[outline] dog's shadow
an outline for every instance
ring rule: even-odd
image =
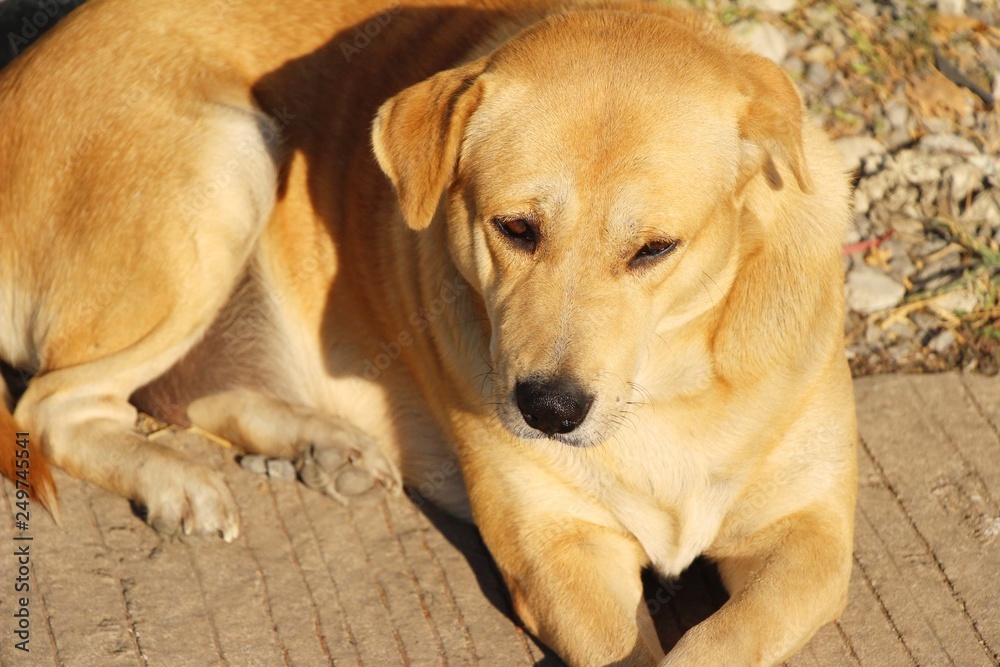
[[[645,600],[653,617],[663,649],[667,652],[677,643],[684,632],[716,611],[726,600],[727,596],[715,567],[707,560],[699,558],[678,579],[664,580],[649,571],[643,573]],[[448,541],[463,554],[475,574],[482,593],[490,603],[519,627],[524,626],[514,613],[509,595],[498,570],[475,527],[452,517],[428,503],[420,507],[425,516]],[[534,667],[560,667],[565,664],[550,650],[538,641],[534,640],[543,656]]]

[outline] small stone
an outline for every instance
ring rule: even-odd
[[[1000,189],[1000,160],[998,160],[996,170],[991,173],[989,170],[984,170],[989,187]]]
[[[256,474],[262,475],[267,474],[267,462],[265,457],[258,455],[245,455],[240,458],[240,465],[245,469]]]
[[[863,158],[872,155],[880,155],[886,153],[886,147],[875,138],[867,136],[853,136],[851,137],[843,137],[834,141],[843,158],[844,166],[846,170],[853,173],[861,167]]]
[[[858,241],[869,238],[874,235],[874,227],[869,216],[854,217],[852,226],[856,229],[859,235]]]
[[[950,168],[947,173],[951,188],[950,195],[953,202],[962,202],[966,200],[970,194],[977,192],[982,189],[984,177],[983,172],[972,164],[966,163],[962,163]]]
[[[876,18],[878,15],[878,9],[872,1],[868,0],[860,0],[858,3],[858,10],[872,18]]]
[[[854,311],[864,314],[868,314],[893,308],[901,302],[905,295],[906,290],[904,286],[893,279],[882,271],[866,265],[858,264],[847,276],[845,291],[848,306]]]
[[[912,8],[906,4],[911,0],[891,0],[891,8],[887,7],[884,13],[886,18],[893,18],[897,20],[911,15]],[[905,25],[897,24],[886,26],[884,36],[888,41],[895,42],[902,42],[910,39],[910,33]]]
[[[910,133],[904,129],[894,129],[886,138],[885,140],[890,150],[896,150],[910,143],[911,139]]]
[[[272,479],[289,481],[296,479],[296,473],[295,468],[291,461],[284,459],[271,459],[267,461],[267,470],[268,476]]]
[[[755,9],[766,12],[782,13],[786,13],[795,9],[796,4],[796,0],[752,0],[748,4]]]
[[[877,324],[871,323],[866,326],[864,338],[865,343],[869,346],[872,347],[879,345],[882,341],[882,330]]]
[[[918,333],[918,327],[910,320],[907,318],[896,320],[886,328],[885,332],[897,340],[902,339],[911,339]]]
[[[821,37],[823,42],[831,47],[836,54],[840,52],[848,45],[848,39],[844,32],[836,25],[832,24],[827,26],[822,30]]]
[[[808,65],[806,72],[806,80],[818,89],[824,89],[829,83],[832,78],[832,74],[825,63],[813,62]]]
[[[838,11],[832,4],[824,3],[809,4],[805,9],[805,13],[808,24],[812,26],[819,27],[828,25],[836,21],[839,15]]]
[[[924,126],[929,133],[944,133],[953,129],[953,121],[949,118],[941,118],[930,116],[925,116],[922,120]]]
[[[889,260],[889,275],[898,282],[902,283],[916,273],[916,268],[913,262],[905,252],[899,252],[898,254],[894,254],[891,260]]]
[[[929,156],[912,151],[902,151],[895,157],[903,178],[911,184],[915,184],[935,182],[941,180],[941,170]]]
[[[142,412],[139,412],[136,419],[135,428],[138,432],[148,436],[161,431],[167,428],[167,424],[153,417]]]
[[[950,253],[926,266],[914,276],[913,282],[918,285],[921,291],[933,291],[947,286],[953,283],[961,269],[962,259],[960,253]]]
[[[827,63],[833,60],[835,56],[834,51],[828,46],[824,44],[818,44],[808,49],[802,56],[802,60],[807,63]]]
[[[941,354],[948,350],[956,341],[956,337],[953,331],[946,329],[934,337],[928,344],[928,348],[932,351],[938,354]]]
[[[908,199],[900,208],[901,213],[907,216],[915,218],[920,218],[923,214],[920,208],[912,203],[919,200],[919,190],[915,188],[911,188],[904,191]]]
[[[788,53],[787,40],[780,30],[771,24],[749,21],[742,21],[733,25],[731,29],[733,35],[752,51],[779,64],[784,60]]]
[[[863,157],[862,160],[861,170],[863,175],[870,176],[880,172],[885,166],[888,156],[885,154],[880,154],[878,155],[868,155]]]
[[[887,156],[887,161],[882,171],[877,174],[862,179],[858,186],[859,189],[863,189],[871,202],[877,202],[885,198],[886,194],[891,190],[899,185],[902,179],[894,162],[891,157]]]
[[[871,203],[864,191],[856,188],[854,195],[854,216],[863,216],[870,210]]]
[[[915,252],[915,256],[927,257],[941,250],[949,245],[948,241],[942,238],[931,236],[926,238],[920,243],[919,243]]]
[[[911,340],[906,340],[898,343],[898,344],[891,346],[888,350],[889,358],[894,364],[898,364],[910,358],[914,355],[915,342]]]
[[[962,222],[967,225],[985,225],[991,228],[1000,228],[1000,194],[993,191],[987,191],[978,195],[962,215]]]
[[[969,313],[974,312],[979,305],[979,299],[977,295],[968,290],[960,289],[943,295],[934,300],[934,303],[937,307],[950,312],[959,313]]]
[[[929,134],[920,139],[919,147],[924,150],[931,153],[949,153],[962,156],[970,156],[979,155],[980,152],[972,142],[960,136],[951,134]]]
[[[920,332],[921,331],[928,331],[937,327],[940,325],[940,320],[937,316],[925,311],[919,311],[910,315],[910,317]]]
[[[904,235],[923,238],[925,230],[923,223],[918,219],[899,214],[894,214],[890,217],[889,224],[893,231]]]
[[[784,68],[791,76],[796,77],[802,76],[805,70],[805,65],[802,60],[795,56],[788,56],[784,62]]]
[[[906,130],[909,119],[909,110],[907,105],[901,102],[894,100],[886,104],[885,110],[886,118],[893,127],[899,130]]]
[[[831,108],[840,108],[847,104],[847,96],[845,90],[841,87],[835,86],[831,88],[828,88],[825,94],[827,104]],[[849,117],[854,117],[850,114],[845,115]]]
[[[872,207],[889,214],[898,213],[911,218],[921,218],[923,214],[918,205],[919,201],[920,193],[919,189],[915,187],[898,187],[888,193],[888,195],[882,200],[878,202]]]
[[[998,166],[1000,162],[988,155],[981,154],[981,155],[968,156],[968,163],[976,167],[982,171],[987,178],[995,176],[1000,170]]]
[[[787,36],[787,43],[790,53],[798,53],[808,48],[812,41],[810,36],[804,31],[798,31]]]
[[[953,15],[960,16],[965,14],[966,8],[966,0],[937,0],[937,8],[940,13],[946,15]]]

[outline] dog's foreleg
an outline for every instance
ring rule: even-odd
[[[148,522],[163,533],[222,537],[229,541],[239,535],[238,509],[220,474],[134,432],[137,410],[127,401],[134,389],[159,375],[184,355],[198,339],[210,317],[189,309],[173,309],[163,321],[133,344],[111,354],[39,374],[30,383],[15,412],[15,420],[41,441],[48,459],[75,476],[145,505]],[[222,296],[214,302],[203,305],[208,312],[221,306]],[[102,332],[98,330],[94,337],[99,341]]]
[[[719,611],[687,632],[659,667],[751,667],[778,665],[803,646],[821,625],[836,618],[845,604],[851,565],[852,542],[850,520],[835,509],[828,512],[818,510],[789,517],[752,540],[752,547],[744,554],[730,554],[716,559],[725,584],[732,596]]]
[[[640,574],[646,559],[640,546],[632,539],[612,529],[576,521],[559,521],[546,525],[530,526],[532,545],[511,558],[499,555],[498,562],[510,590],[515,609],[530,631],[573,666],[593,666],[648,667],[663,656],[644,597]]]
[[[224,537],[228,542],[239,535],[238,509],[220,474],[134,432],[137,411],[127,400],[134,387],[155,376],[182,356],[201,332],[178,312],[135,344],[110,355],[35,376],[17,407],[15,419],[41,441],[48,459],[75,476],[145,505],[148,522],[163,533]]]
[[[650,561],[638,541],[617,527],[605,510],[547,476],[529,463],[522,464],[511,457],[489,458],[485,452],[471,461],[467,458],[463,463],[476,523],[509,588],[515,610],[530,631],[573,667],[607,666],[651,667],[664,656],[643,593],[641,571]]]
[[[304,483],[343,502],[349,497],[365,493],[377,483],[390,490],[401,488],[400,476],[395,465],[385,456],[376,443],[366,432],[340,418],[323,415],[305,406],[291,404],[251,390],[237,389],[200,398],[189,405],[187,413],[193,424],[231,442],[248,453],[293,460]]]
[[[193,535],[207,537],[222,537],[227,543],[238,537],[240,529],[238,508],[220,473],[195,462],[168,448],[150,441],[133,430],[136,412],[126,401],[109,397],[83,397],[70,403],[59,403],[56,409],[88,414],[88,418],[81,421],[60,420],[45,430],[48,453],[52,460],[73,475],[136,501],[144,507],[149,524],[165,535]]]

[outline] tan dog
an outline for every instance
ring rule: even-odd
[[[572,665],[766,665],[782,662],[843,608],[850,569],[856,479],[853,395],[842,347],[842,291],[839,243],[847,215],[848,184],[827,141],[804,121],[801,103],[787,76],[687,11],[648,5],[577,8],[516,3],[382,5],[375,1],[92,0],[1,74],[0,87],[0,358],[35,375],[12,416],[0,409],[0,443],[12,449],[15,428],[32,433],[52,463],[146,505],[150,522],[167,533],[237,536],[238,508],[218,474],[134,433],[135,403],[157,415],[217,433],[247,451],[296,459],[303,481],[339,497],[405,481],[456,514],[472,515],[509,586],[517,612],[531,630]],[[665,659],[642,595],[641,569],[676,576],[700,553],[716,561],[732,598],[715,614],[688,632]]]

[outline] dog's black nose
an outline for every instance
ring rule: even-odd
[[[569,433],[578,427],[586,417],[593,402],[593,397],[572,381],[561,377],[548,380],[531,380],[517,383],[515,390],[516,402],[523,417],[528,425],[548,435]]]

